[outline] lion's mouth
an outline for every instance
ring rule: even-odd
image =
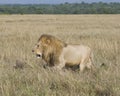
[[[38,58],[42,57],[42,54],[36,54],[37,59]]]

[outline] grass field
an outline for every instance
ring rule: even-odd
[[[120,96],[120,38],[120,15],[0,15],[0,96]],[[47,69],[43,68],[44,61],[36,58],[32,52],[32,49],[36,43],[41,34],[50,34],[60,39],[65,42],[75,44],[83,44],[89,46],[93,49],[94,55],[94,59],[95,65],[97,70],[91,72],[86,70],[83,74],[78,71],[74,71],[68,70],[64,72],[64,74]]]

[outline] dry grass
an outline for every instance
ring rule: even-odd
[[[0,96],[120,96],[120,49],[119,51],[120,45],[120,15],[1,15],[0,18]],[[96,71],[92,72],[87,71],[83,73],[81,73],[78,71],[75,72],[68,70],[62,73],[58,72],[54,72],[50,69],[44,69],[42,65],[44,62],[40,59],[36,59],[34,55],[33,55],[31,51],[40,35],[44,33],[51,34],[68,43],[83,44],[90,46],[94,51],[95,58],[95,62],[97,69]]]

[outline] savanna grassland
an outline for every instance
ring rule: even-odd
[[[120,96],[120,15],[0,15],[0,96]],[[60,39],[65,42],[73,44],[83,44],[89,46],[93,49],[94,55],[94,61],[96,68],[94,71],[87,70],[81,74],[78,69],[77,71],[67,70],[62,72],[62,75],[60,72],[54,71],[50,68],[45,68],[42,66],[46,63],[40,59],[37,59],[33,53],[32,54],[32,49],[36,43],[41,34],[50,34]]]

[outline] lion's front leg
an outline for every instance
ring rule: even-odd
[[[58,70],[62,70],[62,69],[65,65],[65,63],[61,63],[55,66],[53,67]]]
[[[62,70],[63,67],[65,67],[65,61],[62,55],[59,59],[59,64],[55,64],[54,68],[58,70]]]

